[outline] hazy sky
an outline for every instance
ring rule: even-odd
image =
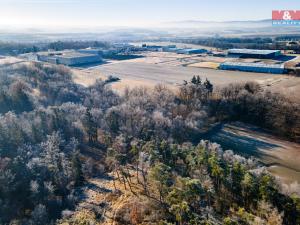
[[[119,26],[150,26],[165,22],[187,20],[206,20],[213,21],[271,19],[271,11],[274,9],[289,9],[300,10],[300,0],[0,0],[0,25],[22,25],[34,27],[35,26]]]

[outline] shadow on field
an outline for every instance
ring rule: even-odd
[[[204,138],[211,141],[215,142],[221,145],[224,150],[230,149],[238,153],[249,156],[255,156],[259,158],[267,155],[260,150],[268,150],[273,148],[280,147],[280,146],[262,140],[249,135],[245,135],[245,129],[237,127],[233,127],[222,124],[218,124],[208,132],[205,134]],[[267,156],[270,157],[270,155]]]

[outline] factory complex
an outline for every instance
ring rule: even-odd
[[[286,72],[286,70],[284,66],[284,62],[276,60],[283,55],[280,50],[268,50],[246,49],[229,49],[227,52],[227,57],[231,58],[248,59],[248,58],[259,59],[253,62],[245,62],[237,60],[238,61],[231,61],[225,62],[220,64],[219,69],[226,70],[234,70],[250,72],[263,73],[267,73],[282,74]]]
[[[281,74],[285,73],[285,69],[283,64],[273,64],[255,63],[251,63],[231,62],[226,62],[221,64],[220,63],[219,69],[226,70],[235,70],[248,72],[265,73]]]
[[[42,52],[37,54],[37,60],[45,62],[47,62],[55,64],[61,64],[69,66],[73,66],[86,64],[99,63],[102,61],[102,57],[98,54],[86,53],[78,51],[58,51],[56,52]]]
[[[36,54],[37,60],[57,64],[61,64],[69,66],[78,66],[86,64],[95,64],[103,62],[103,58],[106,60],[119,60],[120,58],[114,56],[122,55],[127,56],[130,60],[130,56],[148,57],[152,54],[163,54],[168,57],[176,57],[177,53],[180,60],[177,62],[171,60],[171,58],[164,63],[177,65],[184,64],[185,66],[202,67],[224,70],[233,70],[249,72],[262,73],[284,74],[290,71],[287,63],[292,59],[285,60],[286,56],[282,54],[280,50],[268,50],[246,49],[232,49],[215,51],[202,48],[194,48],[197,46],[191,46],[187,47],[183,46],[180,48],[173,44],[165,45],[149,45],[145,44],[139,45],[124,44],[115,44],[106,49],[92,47],[83,49],[75,50],[56,51],[40,52]],[[158,55],[155,60],[160,60]]]
[[[161,45],[149,45],[143,44],[142,47],[143,50],[165,52],[171,52],[179,54],[184,54],[188,55],[195,54],[199,54],[208,53],[208,50],[204,49],[190,48],[177,48],[177,46],[175,45],[159,46]]]
[[[228,51],[228,55],[229,57],[248,58],[268,59],[273,59],[281,55],[281,51],[279,50],[265,50],[247,49],[229,49]]]

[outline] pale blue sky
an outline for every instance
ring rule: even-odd
[[[202,20],[217,21],[240,20],[270,19],[272,9],[289,9],[300,10],[300,0],[0,0],[0,25],[15,25],[38,26],[44,25],[61,26],[138,26],[152,26],[164,22],[187,20]]]

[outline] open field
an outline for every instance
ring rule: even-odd
[[[176,66],[172,66],[163,64],[159,64],[139,62],[133,62],[129,60],[120,62],[106,64],[86,69],[74,69],[74,81],[86,86],[93,84],[97,78],[104,78],[110,75],[118,76],[122,80],[111,85],[118,90],[122,89],[127,86],[132,87],[143,85],[144,86],[153,86],[160,83],[173,88],[180,84],[182,84],[183,80],[190,80],[195,75],[199,75],[203,80],[208,79],[216,86],[223,86],[230,83],[252,81],[256,81],[264,87],[273,91],[280,92],[299,100],[300,100],[300,95],[296,95],[295,93],[299,93],[300,89],[300,78],[286,75],[241,72],[235,71],[226,71],[204,68]]]
[[[25,60],[21,59],[14,57],[8,56],[8,57],[6,56],[2,57],[1,55],[0,60],[0,67],[2,67],[16,64],[24,62],[24,61]]]
[[[215,62],[199,62],[197,63],[192,64],[188,65],[191,67],[204,68],[216,69],[218,68],[220,64]]]
[[[256,156],[262,163],[266,165],[271,173],[284,181],[284,183],[291,183],[295,181],[300,182],[300,145],[295,143],[279,139],[254,126],[246,125],[242,123],[232,123],[223,125],[223,124],[217,126],[207,135],[207,139],[221,144],[224,149],[231,149],[241,154],[245,154],[248,156]]]
[[[174,66],[188,66],[193,64],[202,62],[215,63],[222,63],[226,61],[235,61],[238,59],[234,58],[226,58],[211,56],[199,54],[194,54],[190,55],[173,53],[169,52],[144,52],[139,55],[142,55],[143,57],[127,61],[132,62],[145,63],[156,64]]]
[[[257,73],[234,71],[225,71],[216,69],[221,62],[228,61],[235,61],[238,59],[232,58],[226,58],[210,56],[194,55],[186,55],[164,52],[147,52],[140,54],[144,57],[129,60],[117,61],[109,61],[105,64],[93,67],[77,68],[73,68],[75,82],[86,86],[94,83],[96,79],[100,78],[104,79],[110,75],[118,76],[122,81],[111,84],[114,89],[122,91],[125,87],[146,86],[152,87],[157,84],[161,83],[173,89],[175,88],[185,80],[189,80],[195,75],[199,75],[203,80],[208,79],[216,86],[223,86],[231,83],[253,81],[258,82],[263,87],[270,90],[283,93],[296,100],[300,100],[300,95],[294,94],[300,92],[300,77],[285,75]],[[246,62],[252,62],[256,59],[239,59]]]
[[[189,80],[195,75],[199,75],[203,79],[207,78],[212,81],[216,85],[223,85],[234,82],[256,81],[262,83],[266,80],[271,78],[276,79],[284,78],[285,76],[269,74],[264,74],[248,73],[232,71],[213,70],[209,69],[201,68],[184,67],[180,66],[170,66],[157,64],[130,62],[123,62],[103,65],[91,68],[88,70],[96,70],[107,76],[110,75],[115,75],[121,78],[134,78],[135,80],[139,80],[147,82],[160,83],[172,84],[173,85],[181,84],[183,80]]]

